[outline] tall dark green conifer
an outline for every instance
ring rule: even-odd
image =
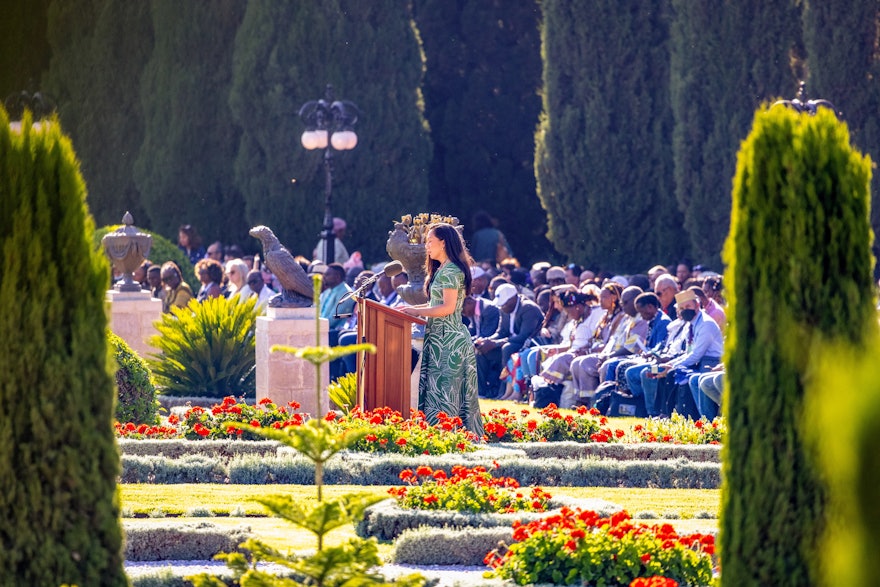
[[[193,224],[208,241],[220,238],[241,244],[249,243],[242,196],[236,188],[233,176],[233,164],[238,147],[240,128],[232,118],[228,103],[232,74],[232,55],[235,36],[244,13],[245,4],[237,0],[224,0],[208,3],[152,0],[151,11],[155,35],[155,47],[141,82],[140,93],[145,115],[145,138],[135,165],[135,179],[154,230],[175,240],[180,224]]]
[[[46,34],[47,12],[51,0],[6,0],[3,4],[0,20],[0,100],[5,99],[9,94],[25,91],[32,93],[42,89],[39,84],[43,71],[48,67],[51,51]]]
[[[334,156],[332,213],[348,221],[347,249],[361,251],[368,263],[388,259],[383,245],[394,220],[403,214],[426,211],[427,179],[431,148],[427,126],[422,116],[420,87],[423,65],[418,38],[407,5],[393,0],[358,2],[351,0],[329,0],[321,3],[305,2],[250,3],[236,41],[231,107],[243,131],[235,169],[235,183],[246,199],[246,217],[251,224],[268,224],[291,251],[310,256],[321,231],[324,206],[323,153],[304,150],[299,139],[305,129],[296,112],[307,101],[323,98],[328,83],[334,86],[336,99],[353,101],[363,113],[354,128],[358,136],[357,148]]]
[[[522,258],[546,257],[552,248],[545,237],[546,221],[537,196],[534,172],[534,134],[541,108],[539,93],[541,83],[540,8],[537,2],[504,2],[500,0],[420,0],[415,3],[416,20],[426,56],[425,113],[431,126],[434,148],[430,180],[430,208],[458,214],[465,225],[465,236],[471,235],[470,221],[474,212],[484,209],[497,219],[516,255]]]
[[[153,48],[152,25],[149,14],[149,2],[116,2],[112,0],[86,0],[75,2],[55,1],[50,8],[47,34],[53,50],[50,67],[43,79],[43,88],[57,101],[59,116],[70,134],[82,164],[82,172],[88,186],[88,203],[99,224],[117,224],[126,210],[130,211],[140,226],[151,226],[132,175],[135,161],[144,138],[144,122],[139,88],[142,73]]]
[[[807,0],[804,4],[804,42],[808,58],[809,73],[807,89],[809,98],[824,98],[830,100],[843,114],[851,131],[853,141],[860,149],[877,157],[880,152],[880,58],[880,3],[862,0],[847,0],[832,3]],[[880,235],[880,174],[874,174],[872,182],[872,225],[876,235]],[[874,255],[880,257],[880,238],[874,237]]]
[[[544,111],[537,134],[536,169],[540,198],[549,218],[549,236],[555,247],[573,260],[609,270],[640,271],[662,259],[681,252],[680,219],[674,201],[671,152],[668,147],[672,118],[668,100],[668,2],[585,0],[570,2],[551,0],[543,3]]]
[[[871,267],[868,187],[871,162],[851,148],[847,129],[825,108],[813,117],[779,107],[756,114],[751,133],[741,146],[734,183],[731,229],[724,252],[728,268],[725,281],[730,303],[727,342],[727,391],[723,401],[729,429],[724,451],[721,532],[722,585],[737,587],[746,585],[801,586],[818,584],[821,537],[827,522],[827,487],[809,444],[804,417],[807,383],[815,379],[820,343],[832,342],[864,350],[867,332],[876,330]]]
[[[767,2],[763,0],[724,0],[720,2],[695,2],[688,0],[671,0],[674,16],[671,26],[671,103],[675,119],[672,147],[674,152],[675,186],[679,206],[683,210],[685,227],[690,239],[695,262],[716,265],[729,227],[731,182],[734,174],[736,153],[740,143],[748,132],[754,110],[763,102],[783,96],[789,97],[796,86],[795,74],[791,70],[790,61],[800,55],[800,20],[795,1]]]
[[[85,203],[85,188],[70,141],[62,135],[57,118],[47,129],[33,130],[29,116],[18,133],[11,129],[5,112],[0,108],[0,248],[3,256],[0,272],[0,434],[0,585],[13,587],[42,585],[119,586],[129,585],[123,568],[122,535],[115,483],[121,469],[112,427],[115,391],[108,365],[104,295],[110,277],[106,258],[92,246],[93,223]]]

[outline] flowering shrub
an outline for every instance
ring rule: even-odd
[[[675,413],[669,419],[657,420],[647,420],[644,425],[639,424],[633,428],[634,442],[667,442],[685,444],[719,444],[726,431],[726,427],[720,417],[710,421],[704,418],[694,421]]]
[[[396,453],[411,455],[456,453],[475,451],[473,441],[477,440],[476,436],[464,428],[460,417],[450,417],[441,411],[438,415],[438,424],[430,425],[422,412],[413,410],[409,419],[404,419],[400,413],[389,408],[380,408],[370,411],[362,411],[356,407],[346,414],[328,413],[327,419],[343,429],[354,429],[365,428],[369,430],[365,437],[353,446],[354,450],[369,452]]]
[[[475,436],[463,428],[460,418],[440,414],[438,424],[431,426],[420,412],[413,412],[410,419],[404,419],[400,413],[387,408],[364,412],[356,407],[346,414],[330,411],[323,418],[338,432],[366,430],[366,435],[353,446],[354,451],[396,453],[409,455],[438,454],[473,451]],[[239,438],[246,440],[262,439],[258,434],[230,426],[232,422],[247,424],[256,428],[284,429],[289,426],[301,426],[309,417],[296,411],[301,407],[297,402],[291,402],[286,406],[278,406],[268,399],[261,400],[258,405],[249,405],[230,396],[208,409],[198,406],[190,407],[181,418],[173,414],[165,419],[164,425],[127,424],[116,423],[116,434],[122,437],[167,439],[176,438],[199,439],[216,439]]]
[[[655,576],[647,578],[638,578],[632,581],[629,587],[678,587],[679,583],[671,579],[660,576]]]
[[[583,442],[588,442],[591,435],[599,431],[600,423],[597,410],[580,406],[575,414],[561,415],[554,403],[538,412],[537,417],[533,417],[530,410],[524,409],[517,415],[506,409],[493,409],[483,416],[484,422],[485,440],[489,442],[520,442],[543,441],[560,441],[565,440]]]
[[[562,415],[555,404],[551,404],[534,415],[527,408],[517,414],[505,409],[494,409],[483,415],[485,432],[484,439],[488,442],[519,442],[552,441],[643,443],[648,442],[663,442],[681,444],[718,444],[726,430],[720,417],[711,422],[705,419],[693,421],[675,413],[670,419],[658,420],[646,420],[644,424],[638,424],[631,430],[613,429],[608,426],[608,419],[595,408],[578,407],[575,414]]]
[[[492,576],[511,580],[520,585],[539,583],[601,585],[629,585],[639,577],[655,581],[635,585],[669,585],[677,583],[695,586],[710,585],[712,578],[712,559],[715,549],[713,536],[700,534],[679,535],[670,524],[657,525],[633,524],[628,513],[622,511],[604,519],[594,512],[563,508],[561,512],[526,524],[514,522],[513,544],[502,555],[497,551],[490,552],[483,561],[493,569]]]
[[[532,488],[530,492],[522,491],[517,480],[509,477],[493,477],[482,465],[470,469],[457,465],[452,467],[449,477],[443,469],[435,470],[426,466],[420,466],[414,471],[407,469],[400,473],[400,478],[410,486],[391,487],[388,492],[394,496],[402,507],[412,509],[435,510],[451,510],[474,513],[487,513],[542,512],[546,510],[551,496],[539,487]]]

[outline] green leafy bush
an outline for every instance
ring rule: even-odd
[[[255,360],[256,296],[241,303],[218,296],[200,303],[192,300],[186,308],[173,309],[171,314],[165,314],[157,324],[158,335],[151,337],[150,344],[161,351],[148,361],[158,384],[166,395],[196,395],[219,398],[229,395],[242,396],[255,393]]]
[[[194,560],[208,560],[218,553],[233,550],[251,535],[250,527],[242,526],[230,528],[223,528],[207,522],[194,524],[184,524],[171,527],[163,527],[126,524],[125,559],[131,561]]]
[[[356,373],[348,373],[331,382],[328,386],[328,394],[329,398],[337,408],[347,413],[357,404],[357,377]]]
[[[158,420],[158,403],[152,377],[146,362],[133,351],[123,339],[109,331],[107,333],[108,342],[114,352],[117,368],[115,376],[117,388],[116,419],[120,422],[130,422],[138,424],[155,424]]]
[[[199,282],[189,258],[172,242],[161,235],[142,228],[137,227],[140,232],[152,235],[152,246],[148,257],[151,263],[159,265],[167,261],[172,261],[178,265],[185,281],[195,289]],[[101,240],[104,235],[117,229],[120,225],[111,225],[97,229],[93,241],[94,245],[98,250],[103,251]]]

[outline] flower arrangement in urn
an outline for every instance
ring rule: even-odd
[[[424,242],[429,226],[436,223],[443,222],[453,225],[461,234],[463,228],[457,217],[447,216],[435,213],[421,213],[416,215],[403,215],[399,221],[394,221],[394,229],[389,232],[389,236],[386,246],[386,250],[391,258],[400,262],[403,266],[409,278],[409,283],[398,288],[399,295],[409,304],[422,304],[428,301],[427,297],[424,292],[425,268],[426,255]]]

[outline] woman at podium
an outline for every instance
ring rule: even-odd
[[[427,318],[419,383],[419,408],[430,423],[437,423],[439,413],[444,412],[450,416],[459,416],[467,429],[482,438],[484,432],[479,404],[475,353],[472,341],[461,315],[463,301],[470,291],[472,260],[458,231],[451,224],[437,223],[430,227],[425,241],[427,278],[425,288],[430,301],[426,304],[399,308],[403,313]]]

